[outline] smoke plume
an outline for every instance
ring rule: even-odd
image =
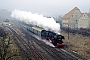
[[[56,32],[56,33],[60,31],[60,27],[59,23],[55,23],[57,22],[52,18],[47,18],[42,15],[36,13],[34,14],[30,12],[17,10],[15,9],[16,10],[12,11],[11,17],[16,18],[16,19],[24,22],[28,24],[36,25],[43,28],[47,30],[50,30]]]

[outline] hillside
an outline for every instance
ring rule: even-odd
[[[11,12],[9,12],[9,11],[5,9],[1,9],[0,12],[0,23],[1,23],[6,19],[10,18]]]
[[[0,17],[7,18],[9,18],[11,14],[11,12],[10,12],[5,9],[1,9],[0,12]]]

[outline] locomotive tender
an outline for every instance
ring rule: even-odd
[[[27,30],[33,33],[41,38],[41,39],[50,40],[54,46],[59,47],[63,47],[64,45],[62,39],[64,39],[64,36],[60,35],[50,31],[47,31],[43,29],[36,27],[28,27]]]

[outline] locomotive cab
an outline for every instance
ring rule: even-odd
[[[54,34],[52,33],[54,32],[49,31],[49,39],[52,40]]]
[[[46,40],[49,40],[49,31],[46,31],[46,38],[45,36]]]
[[[41,38],[44,39],[45,39],[46,35],[46,30],[42,30],[41,33]]]
[[[43,30],[42,29],[41,34],[42,39],[50,40],[49,39],[49,31]]]

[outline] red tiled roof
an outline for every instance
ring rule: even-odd
[[[74,12],[76,10],[80,10],[76,7],[74,8],[69,12],[62,17],[64,18],[70,18]]]

